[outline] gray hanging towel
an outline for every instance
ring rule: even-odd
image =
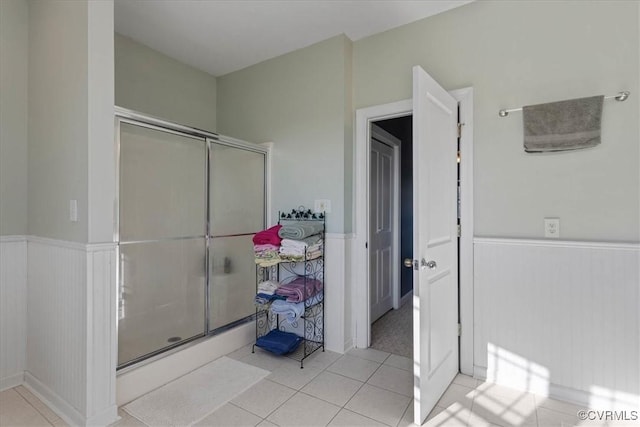
[[[601,118],[604,95],[523,107],[523,117],[524,147],[526,152],[539,152],[562,151],[593,147],[600,144]]]

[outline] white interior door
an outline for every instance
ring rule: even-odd
[[[413,70],[413,159],[414,237],[414,330],[414,422],[420,426],[458,372],[458,291],[456,195],[457,177],[457,102],[431,77],[418,65]]]
[[[394,183],[394,149],[372,137],[371,141],[370,164],[370,235],[369,240],[370,250],[369,271],[370,283],[370,322],[372,323],[388,311],[393,308],[393,288],[394,284],[393,275],[393,260],[393,229],[394,199],[393,195]]]

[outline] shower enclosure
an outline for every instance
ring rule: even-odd
[[[115,234],[119,249],[118,288],[118,367],[122,368],[202,337],[220,332],[239,323],[250,320],[255,311],[253,305],[255,271],[251,239],[253,234],[265,227],[267,150],[259,146],[117,108],[116,117],[116,138],[119,187],[117,224]]]

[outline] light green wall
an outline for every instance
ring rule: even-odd
[[[210,131],[216,131],[216,77],[170,58],[129,38],[115,33],[115,99],[116,105],[182,124]]]
[[[353,127],[354,123],[353,102],[353,68],[352,64],[353,48],[353,44],[349,39],[345,37],[344,72],[344,79],[345,83],[344,94],[344,168],[345,172],[344,177],[344,204],[345,208],[344,215],[344,232],[349,233],[353,231],[353,207],[354,203],[353,196],[353,180],[352,176],[353,162],[353,152],[354,148],[353,141]]]
[[[29,78],[28,221],[29,234],[44,237],[83,242],[88,240],[88,58],[88,4],[84,1],[53,1],[35,0],[29,3]],[[69,222],[69,202],[72,198],[78,201],[78,222]]]
[[[27,125],[28,103],[28,5],[26,0],[1,0],[0,5],[0,174],[0,235],[23,235],[27,233],[27,142],[28,138]]]
[[[274,211],[296,208],[300,205],[311,208],[315,199],[331,199],[332,211],[328,218],[328,231],[333,232],[344,232],[346,211],[350,211],[350,203],[345,207],[345,182],[351,179],[345,176],[345,149],[350,150],[350,110],[345,102],[349,98],[350,84],[348,80],[350,41],[343,36],[338,36],[325,41],[218,78],[218,95],[217,99],[218,129],[220,133],[253,142],[274,142],[272,179]]]
[[[479,1],[354,43],[354,105],[358,108],[411,98],[411,67],[419,64],[447,89],[474,86],[474,177],[475,229],[478,236],[525,237],[538,238],[543,236],[543,218],[548,215],[561,219],[561,239],[640,241],[639,78],[639,3],[630,1],[556,2],[521,1]],[[498,118],[499,109],[599,94],[614,94],[621,90],[631,90],[632,96],[624,103],[605,101],[603,117],[602,144],[596,148],[566,153],[531,155],[522,151],[522,113],[513,113],[507,118]]]

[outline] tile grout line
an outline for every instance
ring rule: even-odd
[[[15,389],[16,393],[30,406],[40,415],[44,418],[47,423],[53,427],[54,426],[53,421],[49,420],[49,418],[43,413],[28,399],[19,391],[18,387],[20,387],[21,386],[16,386]],[[36,399],[42,404],[46,407],[53,412],[50,408],[42,402],[34,395],[32,393],[32,395]],[[61,419],[55,413],[53,414],[57,416],[55,421],[60,421]],[[28,390],[27,391],[30,393]]]
[[[338,412],[329,420],[329,424],[333,420],[342,409],[358,414],[374,421],[387,424],[379,420],[374,419],[353,411],[349,410],[346,406],[364,386],[366,384],[372,387],[399,395],[405,397],[409,397],[404,395],[372,385],[367,382],[383,365],[383,362],[377,362],[355,356],[351,356],[354,357],[371,362],[378,363],[378,367],[368,376],[366,381],[357,380],[338,373],[333,372],[328,370],[331,366],[339,361],[344,355],[343,355],[324,368],[315,376],[298,390],[296,390],[272,380],[267,380],[288,388],[294,390],[294,394],[270,412],[263,420],[275,424],[267,418],[270,416],[283,406],[294,397],[298,394],[302,394],[308,397],[314,398],[326,403],[330,404],[339,408]],[[355,393],[341,406],[318,397],[311,395],[301,390],[324,372],[328,372],[352,380],[356,381],[361,383]],[[402,414],[403,416],[411,403],[411,399]],[[385,361],[389,358],[391,354],[388,354]],[[402,419],[402,416],[399,421],[399,423]]]
[[[413,401],[413,398],[410,398],[409,402],[403,412],[399,420],[396,424],[396,427],[399,427],[400,424],[404,418],[405,415],[411,405]]]

